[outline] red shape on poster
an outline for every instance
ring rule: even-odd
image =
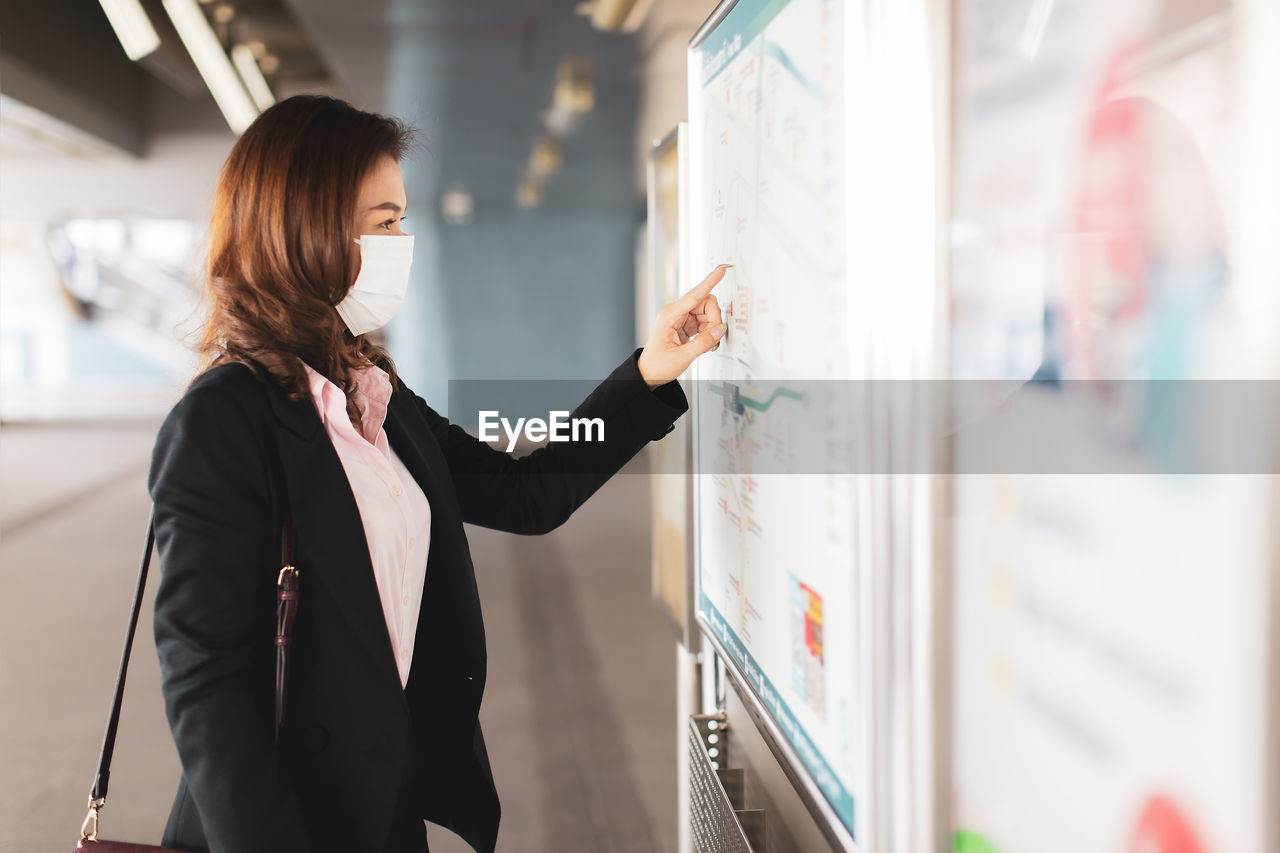
[[[1208,853],[1208,849],[1200,841],[1185,815],[1168,799],[1161,795],[1156,795],[1147,803],[1136,828],[1131,849],[1133,853]]]
[[[1115,97],[1124,82],[1122,71],[1136,52],[1135,48],[1118,51],[1109,64],[1095,96],[1095,106],[1084,134],[1080,176],[1074,210],[1075,254],[1075,279],[1070,298],[1072,321],[1069,328],[1071,347],[1086,375],[1080,378],[1097,378],[1099,371],[1095,358],[1094,335],[1105,334],[1100,322],[1125,322],[1139,316],[1146,305],[1145,279],[1148,262],[1145,199],[1148,179],[1143,129],[1135,100]],[[1099,312],[1108,319],[1099,321]]]

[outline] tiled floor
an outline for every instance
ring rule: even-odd
[[[503,809],[499,851],[584,851],[674,851],[676,838],[674,637],[648,596],[648,483],[640,458],[589,501],[564,527],[545,537],[525,538],[469,527],[468,532],[485,610],[490,666],[482,717]],[[74,844],[97,757],[146,524],[145,467],[155,427],[137,426],[6,427],[0,430],[0,775],[0,853],[68,850]],[[157,842],[179,770],[162,710],[147,598],[131,669],[103,829],[105,836]],[[470,849],[444,829],[430,827],[432,853]]]

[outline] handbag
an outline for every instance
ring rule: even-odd
[[[76,850],[98,853],[181,853],[170,848],[154,845],[98,839],[99,813],[106,803],[110,766],[113,754],[127,669],[155,539],[154,515],[148,526],[147,539],[135,592],[112,704],[95,778],[88,800],[88,812],[82,825]],[[275,647],[276,651],[275,698],[275,739],[278,744],[280,728],[284,725],[289,663],[289,651],[299,598],[298,571],[293,563],[294,527],[287,514],[282,526],[281,543],[282,567],[277,577]]]

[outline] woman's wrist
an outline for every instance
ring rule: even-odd
[[[650,391],[664,384],[670,380],[655,380],[652,376],[652,368],[647,364],[645,352],[643,348],[637,360],[637,367],[641,377]]]

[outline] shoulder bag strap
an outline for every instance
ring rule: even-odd
[[[286,511],[281,538],[281,559],[282,565],[277,578],[277,599],[275,644],[276,656],[275,691],[275,739],[278,744],[280,730],[284,723],[289,666],[289,652],[298,603],[298,570],[294,564],[294,528],[290,517]]]
[[[97,771],[89,797],[90,815],[85,819],[88,827],[91,817],[96,826],[96,813],[105,803],[129,660],[139,615],[155,540],[154,512],[148,524],[146,544],[131,609],[130,617],[116,682],[111,711],[102,746]],[[278,580],[277,598],[278,602],[276,647],[277,651],[276,704],[277,738],[279,725],[283,722],[284,704],[284,689],[287,682],[288,650],[297,603],[297,570],[293,565],[294,527],[287,513],[282,528],[282,567]],[[287,618],[282,618],[281,613],[287,609]]]
[[[102,746],[97,772],[89,798],[90,808],[104,804],[107,793],[110,768],[118,726],[123,693],[131,649],[135,633],[155,539],[153,514],[148,526],[146,544],[133,600],[129,622],[115,687],[112,708]]]

